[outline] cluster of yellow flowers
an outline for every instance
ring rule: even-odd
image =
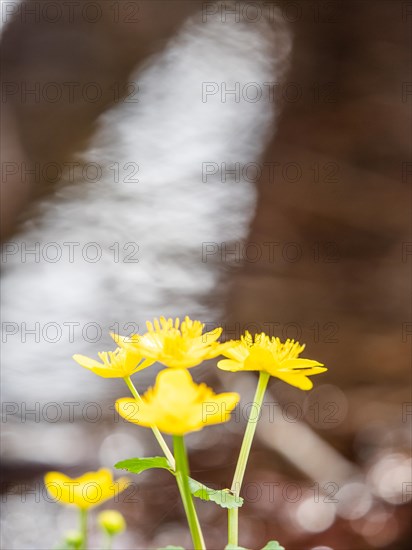
[[[326,371],[323,364],[316,361],[299,357],[305,347],[292,340],[281,341],[262,333],[253,336],[248,331],[240,339],[222,343],[218,341],[222,333],[222,327],[205,333],[203,323],[186,317],[184,321],[162,318],[147,323],[147,332],[141,335],[135,334],[124,336],[117,334],[111,335],[118,347],[113,351],[99,353],[99,361],[83,355],[72,356],[80,365],[105,378],[123,378],[134,397],[117,399],[116,410],[128,421],[152,429],[165,454],[171,469],[179,473],[179,462],[176,453],[183,457],[185,451],[179,442],[185,434],[200,430],[206,426],[228,421],[240,398],[237,393],[231,392],[216,394],[207,385],[195,383],[188,370],[220,355],[226,358],[218,361],[217,366],[224,371],[259,371],[260,375],[256,398],[257,404],[261,406],[267,382],[272,376],[303,390],[310,390],[313,385],[309,377]],[[51,494],[60,501],[77,505],[81,509],[87,509],[119,493],[127,487],[128,481],[123,477],[114,484],[111,474],[108,470],[99,470],[73,480],[57,472],[47,473],[46,484]],[[155,361],[167,367],[158,374],[154,385],[141,397],[130,379],[132,375],[151,366]],[[239,491],[255,429],[249,422],[234,479],[238,488],[231,490],[235,493]],[[196,548],[205,548],[194,511],[185,495],[186,482],[183,474],[180,487],[194,542]],[[237,545],[237,522],[229,514],[229,543]],[[85,490],[85,484],[96,481],[100,489],[94,501]],[[175,457],[170,451],[160,432],[174,436]],[[184,457],[180,462],[184,472]]]
[[[148,367],[156,361],[173,370],[161,371],[157,377],[155,386],[143,396],[141,402],[127,398],[117,400],[117,410],[126,420],[148,427],[155,425],[164,433],[178,435],[202,429],[205,425],[228,421],[230,414],[240,397],[234,393],[215,394],[203,384],[195,384],[186,369],[194,367],[206,360],[222,355],[228,358],[218,362],[218,368],[228,371],[263,371],[303,390],[312,389],[312,383],[308,376],[317,374],[326,370],[320,362],[298,357],[305,346],[291,340],[281,343],[279,339],[260,333],[253,338],[248,332],[239,340],[222,344],[217,342],[222,332],[221,328],[204,333],[204,325],[187,317],[182,321],[162,318],[147,323],[148,331],[141,336],[136,334],[126,337],[112,333],[113,340],[120,346],[113,352],[104,352],[99,354],[101,362],[82,355],[74,355],[74,359],[84,367],[103,377],[129,377],[135,373]],[[222,414],[203,415],[205,403],[217,405],[216,411],[226,411]]]

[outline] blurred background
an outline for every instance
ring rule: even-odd
[[[259,68],[254,83],[275,59],[272,97],[258,105],[251,133],[239,125],[238,140],[257,144],[250,154],[246,145],[239,156],[228,147],[223,156],[209,154],[194,160],[213,164],[216,179],[208,190],[222,209],[210,211],[219,227],[208,235],[206,226],[196,247],[187,244],[187,255],[179,249],[174,260],[195,277],[200,266],[204,280],[213,272],[208,293],[190,289],[199,299],[147,277],[151,297],[124,295],[111,278],[90,285],[84,272],[85,285],[103,301],[109,291],[119,298],[119,312],[104,319],[97,313],[91,318],[104,324],[127,320],[141,326],[141,317],[194,313],[209,325],[223,325],[225,338],[236,338],[246,330],[307,342],[306,355],[324,363],[330,370],[316,379],[313,391],[301,392],[272,379],[245,479],[240,544],[253,550],[276,538],[289,550],[356,550],[409,548],[412,489],[410,368],[411,364],[411,147],[410,124],[412,86],[410,76],[411,4],[403,1],[278,1],[275,19],[268,3],[248,2],[219,3],[159,0],[152,2],[94,2],[87,12],[53,11],[60,2],[2,2],[2,184],[3,277],[20,279],[34,293],[32,268],[19,257],[10,264],[13,243],[54,241],[54,227],[47,215],[67,212],[65,240],[77,240],[76,213],[87,200],[86,217],[94,208],[93,197],[78,189],[75,209],[70,189],[79,185],[42,170],[22,176],[21,168],[95,159],[94,147],[102,147],[102,138],[95,139],[104,116],[103,151],[113,151],[110,162],[117,160],[117,132],[122,132],[133,146],[134,127],[119,125],[115,132],[116,107],[136,108],[124,100],[134,96],[132,70],[146,66],[156,52],[173,51],[169,41],[191,15],[200,26],[205,13],[215,13],[222,23],[209,46],[236,52],[243,34]],[[127,395],[121,387],[70,366],[69,388],[52,401],[53,385],[46,371],[31,370],[35,384],[24,386],[25,371],[32,369],[27,352],[17,345],[11,352],[9,386],[22,384],[22,392],[3,386],[2,548],[11,549],[53,548],[64,530],[75,526],[76,514],[44,499],[41,476],[52,468],[74,475],[130,457],[157,453],[149,433],[119,421],[111,408],[114,398]],[[124,513],[130,529],[117,540],[118,549],[155,548],[174,543],[190,547],[183,510],[174,483],[166,473],[143,473],[116,507]],[[243,399],[232,422],[188,436],[192,477],[217,488],[229,487],[246,422],[247,404],[252,401],[257,378],[252,374],[215,373],[213,364],[191,372],[218,391],[230,388],[241,393]],[[157,176],[172,183],[159,191],[168,201],[163,215],[172,219],[180,197],[172,189],[180,174],[156,159],[170,142],[179,147],[183,168],[190,159],[190,132],[180,141],[160,130],[149,138]],[[223,549],[226,517],[212,502],[197,504],[209,549]],[[98,83],[101,93],[96,101],[88,101],[80,94],[54,101],[42,92],[49,83]],[[19,287],[7,286],[7,337],[12,335],[10,322],[36,319],[41,312],[21,309]],[[104,204],[95,202],[102,219],[91,216],[89,241],[97,240],[92,227],[112,216],[110,192]],[[252,40],[242,25],[252,27],[257,16],[268,22],[266,41]],[[56,342],[57,360],[69,363],[72,352],[95,353],[87,340],[81,350]],[[226,179],[243,186],[249,201],[218,194]],[[73,423],[62,403],[73,399],[81,385],[80,414]],[[218,232],[221,218],[240,229],[227,232]],[[140,200],[151,216],[155,210],[145,195]],[[22,92],[25,85],[40,86],[32,96]],[[196,175],[195,186],[205,186],[204,173]],[[136,307],[136,314],[121,314],[122,307]],[[237,30],[227,40],[230,17]],[[56,295],[71,293],[70,286],[56,289]],[[99,548],[97,532],[92,531],[92,547]],[[45,397],[23,397],[34,389]],[[108,349],[108,341],[96,343],[97,349]],[[172,243],[160,255],[174,254]],[[65,320],[84,319],[80,305],[78,315]],[[153,380],[149,377],[140,383],[146,388]],[[120,217],[109,228],[123,225]],[[211,245],[205,258],[204,241]]]

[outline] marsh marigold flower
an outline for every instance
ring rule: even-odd
[[[230,371],[264,371],[277,378],[291,385],[304,390],[312,389],[313,385],[308,376],[319,374],[327,370],[322,363],[312,360],[298,357],[306,346],[289,339],[282,343],[278,337],[269,337],[264,333],[256,334],[254,338],[248,331],[237,341],[233,341],[222,350],[222,355],[228,358],[218,362],[218,367],[223,370]]]
[[[110,499],[122,492],[129,485],[130,481],[125,477],[121,477],[115,481],[110,470],[104,468],[97,471],[88,472],[77,478],[71,478],[60,472],[48,472],[44,479],[46,488],[51,496],[58,502],[67,505],[74,505],[85,510],[99,505],[105,501]]]
[[[183,435],[189,432],[200,430],[208,425],[222,423],[229,420],[231,412],[239,401],[239,395],[235,393],[229,393],[215,394],[212,389],[203,384],[199,385],[195,383],[187,370],[179,369],[165,369],[158,374],[154,388],[149,389],[142,397],[142,402],[127,398],[117,400],[116,407],[120,415],[129,421],[145,427],[150,427],[154,425],[162,432],[172,435]]]
[[[101,362],[86,356],[78,354],[73,355],[73,359],[82,366],[90,370],[101,377],[108,378],[122,378],[129,377],[133,374],[153,364],[153,360],[144,360],[136,351],[117,347],[116,351],[102,352],[98,353]]]
[[[159,362],[168,367],[177,368],[190,368],[198,365],[207,359],[214,358],[220,354],[222,347],[217,341],[223,331],[221,327],[208,332],[203,332],[205,325],[199,321],[193,320],[186,316],[184,321],[180,322],[179,318],[174,319],[162,317],[146,324],[149,331],[142,335],[135,334],[126,337],[115,334],[111,334],[117,344],[128,350],[133,350],[142,356]]]

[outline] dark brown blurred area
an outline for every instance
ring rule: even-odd
[[[280,91],[286,98],[278,132],[265,160],[275,166],[263,172],[258,209],[250,237],[264,252],[258,262],[249,261],[237,276],[236,288],[232,299],[233,313],[231,317],[244,325],[252,320],[260,324],[277,322],[281,332],[289,322],[300,323],[304,342],[321,344],[324,361],[335,366],[338,357],[340,368],[332,368],[331,376],[342,386],[374,382],[388,386],[407,382],[410,363],[410,338],[406,338],[411,311],[409,240],[411,219],[410,124],[411,101],[407,93],[410,76],[410,27],[406,20],[406,5],[401,2],[366,2],[330,2],[317,24],[311,18],[307,3],[301,3],[307,15],[293,27],[295,40],[291,73]],[[288,335],[301,337],[300,330],[292,327]],[[272,242],[273,258],[269,256],[269,246]]]
[[[308,423],[315,442],[321,439],[355,470],[361,482],[374,484],[386,467],[395,472],[410,451],[409,431],[412,322],[411,264],[412,260],[411,213],[411,39],[412,3],[403,1],[319,1],[277,2],[288,20],[295,39],[288,79],[276,88],[277,100],[283,106],[277,132],[262,161],[258,206],[248,242],[228,270],[234,282],[227,300],[226,337],[238,336],[247,328],[306,342],[308,356],[323,362],[329,369],[320,382],[332,397],[322,396],[323,407],[345,395],[337,413],[338,423],[325,430],[315,422]],[[6,28],[2,41],[3,82],[100,82],[104,94],[96,102],[85,101],[76,91],[72,102],[21,101],[11,88],[3,106],[2,134],[13,140],[16,135],[21,157],[29,163],[65,162],[84,147],[94,130],[98,115],[116,102],[113,85],[124,95],[130,70],[161,48],[186,17],[200,8],[201,2],[159,1],[139,2],[142,12],[138,23],[110,24],[111,16],[98,25],[87,25],[83,20],[77,25],[20,24],[17,19]],[[240,513],[247,536],[239,543],[256,548],[275,537],[289,550],[365,550],[374,548],[409,549],[410,527],[410,498],[387,497],[376,489],[373,503],[365,514],[336,516],[316,533],[303,530],[305,509],[295,510],[293,499],[249,499]],[[167,532],[179,530],[184,518],[181,506],[170,507],[163,490],[170,485],[170,498],[178,499],[172,482],[166,478],[148,475],[143,482],[140,503],[122,509],[143,545],[164,529],[164,541],[159,534],[156,543],[166,545]],[[211,459],[209,450],[194,446],[191,458],[194,477],[205,482],[229,486],[242,433],[216,430],[214,453],[222,456]],[[261,436],[253,450],[246,482],[296,483],[309,488],[308,473],[282,455]],[[53,190],[54,182],[42,179],[41,183],[23,187],[18,193],[4,189],[15,199],[4,224],[5,236],[12,234],[19,220],[33,214],[23,204]],[[210,548],[224,548],[220,542],[226,516],[201,504],[201,516],[209,527]],[[284,404],[306,399],[283,391],[273,382],[268,395]],[[313,450],[319,472],[332,457]],[[222,389],[234,379],[227,373],[219,379]],[[101,2],[102,11],[111,9],[111,2]]]
[[[3,22],[6,23],[1,45],[3,111],[2,136],[12,140],[14,118],[18,127],[21,160],[27,167],[22,186],[20,174],[6,174],[2,179],[3,206],[2,215],[2,239],[7,238],[15,229],[19,214],[25,215],[24,208],[30,197],[34,199],[53,190],[58,179],[56,170],[42,168],[53,162],[60,167],[72,160],[74,155],[85,147],[95,130],[97,117],[108,108],[120,102],[124,97],[138,92],[128,80],[129,73],[152,54],[160,50],[186,17],[199,10],[202,2],[189,0],[127,2],[113,2],[102,0],[86,6],[88,11],[81,10],[81,4],[63,4],[59,10],[46,0],[28,0],[3,11]],[[4,151],[3,158],[13,162],[9,152]]]
[[[308,351],[328,366],[327,381],[344,390],[348,403],[346,418],[333,430],[323,431],[321,435],[350,460],[366,469],[370,468],[371,448],[388,445],[388,452],[402,424],[402,407],[411,400],[410,384],[411,364],[411,260],[407,253],[411,239],[411,100],[408,94],[411,78],[411,17],[406,15],[411,6],[403,2],[319,2],[319,23],[315,22],[308,2],[300,3],[305,16],[293,26],[295,40],[292,67],[282,92],[284,109],[279,129],[264,161],[278,164],[262,176],[259,204],[249,241],[251,259],[259,249],[263,255],[259,261],[246,261],[244,267],[235,274],[235,283],[230,302],[229,326],[244,328],[251,325],[306,342]],[[288,548],[307,548],[325,545],[332,548],[359,549],[374,547],[407,548],[408,533],[385,543],[385,535],[406,523],[411,512],[398,509],[397,526],[386,524],[380,536],[360,537],[359,520],[348,522],[337,521],[329,531],[302,542],[292,536]],[[249,472],[249,480],[255,479],[265,458],[256,450],[256,467]],[[382,443],[390,432],[394,436],[390,443]],[[269,257],[269,246],[272,242],[273,257]],[[403,450],[410,453],[410,442]]]
[[[367,468],[372,445],[384,445],[385,434],[400,432],[402,408],[410,401],[411,347],[411,260],[407,255],[411,239],[411,101],[407,92],[411,76],[411,17],[406,15],[411,6],[402,2],[347,1],[318,4],[319,23],[315,22],[308,2],[300,2],[305,17],[292,26],[295,40],[291,70],[282,90],[284,110],[276,136],[265,159],[269,163],[276,163],[273,174],[263,172],[258,209],[250,236],[250,257],[262,252],[260,261],[246,261],[244,267],[235,274],[235,283],[230,302],[229,326],[244,328],[251,325],[306,342],[308,352],[328,365],[327,381],[344,390],[348,403],[346,418],[333,430],[323,431],[321,435],[350,460]],[[403,548],[401,539],[408,540],[408,533],[385,543],[385,535],[395,526],[385,525],[380,537],[360,538],[359,520],[350,522],[357,535],[340,519],[331,530],[300,543],[298,534],[287,548],[306,548],[325,545],[332,548],[358,549],[377,547]],[[255,469],[251,468],[249,480],[254,480],[266,459],[256,450]],[[396,518],[398,529],[411,514],[404,509]],[[269,246],[272,242],[273,257],[269,256]]]

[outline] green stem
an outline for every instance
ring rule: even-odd
[[[228,544],[236,546],[238,545],[238,508],[233,508],[228,510]]]
[[[82,536],[82,550],[87,550],[88,544],[88,530],[87,525],[88,513],[87,509],[80,508],[80,529]]]
[[[236,468],[231,488],[232,493],[237,497],[239,497],[249,455],[257,425],[266,389],[270,376],[267,372],[260,371],[258,383],[253,402],[257,409],[253,408],[250,414],[244,436]],[[228,509],[228,544],[238,546],[238,508]]]
[[[112,535],[108,535],[107,538],[107,543],[106,550],[112,550],[113,540],[114,537]]]
[[[205,550],[205,545],[202,533],[196,512],[189,484],[189,468],[185,445],[183,436],[173,436],[175,458],[176,460],[176,477],[179,489],[184,507],[195,550]]]
[[[155,437],[164,453],[172,469],[175,470],[175,460],[167,444],[162,435],[156,426],[152,426],[151,428]],[[126,384],[131,392],[133,396],[137,401],[141,402],[142,400],[138,392],[130,378],[131,377],[125,377],[124,380]]]

